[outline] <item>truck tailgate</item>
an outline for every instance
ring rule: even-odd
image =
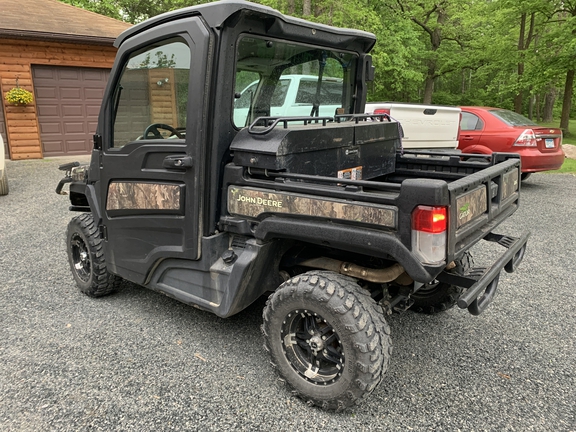
[[[520,179],[520,160],[516,158],[511,158],[449,183],[448,187],[450,195],[450,235],[448,241],[448,255],[452,257],[456,256],[484,237],[509,216],[515,212],[519,205]]]

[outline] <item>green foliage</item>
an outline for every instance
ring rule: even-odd
[[[123,20],[132,23],[137,23],[156,15],[169,11],[181,8],[209,2],[208,0],[60,0],[60,1],[117,19]]]
[[[537,99],[539,104],[534,110],[542,110],[547,94],[554,102],[554,114],[559,113],[567,70],[576,69],[576,2],[571,0],[418,0],[282,0],[256,0],[262,4],[272,7],[290,15],[335,26],[360,29],[376,34],[377,42],[372,52],[373,62],[376,67],[376,79],[369,89],[368,101],[387,100],[414,102],[422,102],[427,88],[432,90],[432,103],[455,105],[483,105],[514,108],[514,99],[521,91],[523,95],[522,111],[526,114]],[[134,23],[163,12],[206,2],[205,0],[59,0],[100,13]],[[522,39],[521,26],[523,18],[526,26]]]

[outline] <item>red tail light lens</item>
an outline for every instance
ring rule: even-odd
[[[535,134],[533,130],[531,129],[527,129],[522,132],[522,133],[518,138],[513,145],[516,146],[526,146],[535,147],[537,146],[537,142]]]
[[[448,220],[446,207],[419,206],[413,211],[412,218],[412,229],[418,231],[430,233],[434,234],[441,233],[447,230],[447,226]]]
[[[386,114],[390,115],[390,109],[385,109],[381,108],[379,109],[375,109],[373,113],[374,114]]]

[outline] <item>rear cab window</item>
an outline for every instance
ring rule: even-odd
[[[235,82],[235,91],[233,99],[233,122],[235,127],[240,128],[247,126],[259,117],[284,117],[333,116],[337,114],[353,113],[354,79],[358,57],[355,53],[341,52],[307,45],[261,38],[250,35],[240,37],[237,46]]]

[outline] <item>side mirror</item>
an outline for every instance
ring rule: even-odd
[[[365,55],[364,58],[364,64],[365,80],[366,82],[370,82],[374,81],[375,77],[375,68],[372,63],[372,57],[369,55]]]

